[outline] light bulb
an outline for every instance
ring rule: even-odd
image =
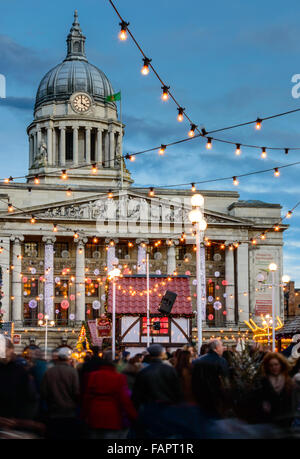
[[[181,107],[180,107],[176,109],[179,111],[178,112],[177,119],[179,122],[182,122],[184,118],[183,113],[185,109]]]
[[[261,125],[262,121],[261,119],[257,118],[255,128],[256,126],[256,130],[260,130],[261,129]]]
[[[236,187],[239,183],[239,181],[238,181],[236,176],[234,176],[233,179],[233,183]]]
[[[194,137],[195,133],[195,130],[197,126],[195,124],[191,124],[190,131],[188,133],[189,137]]]
[[[124,21],[121,21],[119,24],[121,28],[120,32],[119,33],[119,38],[121,41],[125,41],[127,38],[127,29],[129,25],[130,24]]]
[[[275,177],[279,177],[280,176],[280,172],[278,168],[274,168],[274,175]]]
[[[240,144],[236,144],[236,149],[235,153],[238,157],[241,153],[241,151]]]
[[[141,70],[141,73],[144,75],[148,75],[150,70],[149,69],[149,65],[151,61],[151,59],[149,59],[146,57],[144,58],[143,59],[144,64]]]
[[[163,155],[166,149],[166,145],[164,145],[162,144],[159,150],[159,154],[162,155]]]
[[[206,147],[207,149],[211,149],[212,147],[212,139],[209,137],[208,136]]]
[[[266,147],[263,147],[262,149],[261,158],[263,158],[263,159],[267,157]]]
[[[162,85],[162,91],[163,89],[162,95],[161,97],[163,101],[167,101],[169,97],[169,89],[170,87],[164,85],[163,87]]]
[[[68,178],[66,170],[62,170],[61,177],[62,180],[66,180]]]
[[[97,166],[98,165],[94,164],[92,166],[92,173],[95,174],[97,173],[98,169],[97,170]]]

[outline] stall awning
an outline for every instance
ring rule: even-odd
[[[158,313],[158,308],[164,293],[168,290],[177,293],[177,297],[171,312],[172,315],[193,315],[189,280],[188,276],[165,277],[161,276],[151,276],[149,280],[150,300],[150,314]],[[139,275],[137,276],[125,276],[116,280],[116,314],[147,314],[147,289],[146,276]],[[112,285],[110,281],[108,295],[108,313],[112,313]]]

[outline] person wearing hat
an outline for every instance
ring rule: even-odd
[[[41,386],[41,398],[45,401],[47,408],[46,416],[47,418],[47,434],[48,438],[58,439],[60,438],[69,439],[78,438],[80,427],[77,417],[77,413],[80,389],[79,386],[79,378],[77,370],[70,365],[72,351],[67,347],[62,347],[58,349],[56,363],[46,371]]]
[[[154,402],[175,403],[179,403],[183,398],[180,381],[174,367],[165,364],[163,360],[165,352],[163,347],[158,343],[152,343],[147,349],[149,356],[147,360],[148,365],[137,374],[136,381],[133,388],[132,399],[136,407],[139,408],[143,405],[150,404]]]

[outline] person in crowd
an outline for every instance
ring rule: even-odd
[[[222,357],[224,349],[222,341],[220,339],[211,340],[208,344],[208,352],[194,361],[193,363],[196,364],[200,363],[200,361],[206,363],[206,364],[217,368],[220,374],[224,377],[228,378],[229,374],[229,369],[227,361]]]
[[[204,343],[201,345],[200,352],[200,356],[206,355],[209,351],[209,345],[208,343]],[[197,357],[195,354],[195,358]]]
[[[79,372],[80,386],[80,393],[84,393],[85,388],[87,381],[87,379],[90,373],[99,369],[103,362],[103,359],[99,356],[100,350],[99,346],[92,346],[91,348],[91,352],[87,360],[82,364],[80,368],[77,368],[78,372]]]
[[[90,373],[85,390],[82,396],[83,401],[81,417],[88,427],[90,438],[97,439],[120,439],[126,437],[128,429],[128,422],[133,423],[137,416],[137,413],[130,398],[129,391],[125,376],[116,371],[116,367],[111,357],[111,351],[105,351],[103,354],[103,364],[97,369]]]
[[[14,351],[14,344],[7,338],[0,336],[2,340],[2,344],[5,349],[5,358],[0,358],[0,417],[4,418],[28,420],[33,419],[36,413],[32,408],[37,402],[37,394],[34,388],[34,385],[28,371],[25,366],[18,363]]]
[[[262,362],[262,370],[263,376],[260,387],[257,393],[257,398],[259,406],[260,422],[270,423],[282,428],[286,428],[290,427],[294,416],[295,408],[294,404],[295,398],[295,385],[289,374],[290,367],[288,362],[282,354],[278,353],[268,352],[265,356]]]
[[[176,367],[176,364],[178,360],[179,356],[182,351],[182,349],[181,348],[177,348],[179,349],[175,349],[177,350],[173,352],[171,358],[169,360],[171,364],[175,367]]]
[[[142,367],[142,362],[143,356],[140,354],[136,354],[133,358],[129,359],[128,363],[125,366],[122,372],[126,377],[127,379],[127,383],[130,390],[132,392],[138,371],[140,371]]]
[[[208,419],[213,420],[225,418],[230,408],[229,396],[225,376],[226,374],[223,369],[223,365],[216,358],[209,359],[204,356],[196,360],[198,361],[192,366],[191,385],[192,394],[195,401],[201,411]],[[207,355],[209,358],[209,353]]]
[[[176,361],[175,368],[180,379],[180,381],[185,400],[188,402],[194,401],[193,400],[191,389],[191,371],[192,367],[191,363],[193,358],[191,352],[188,350],[182,350],[179,354]]]
[[[41,398],[45,401],[47,408],[47,434],[48,438],[58,439],[63,438],[74,439],[79,437],[81,433],[81,427],[77,418],[80,387],[79,389],[79,378],[77,370],[72,367],[70,363],[71,355],[71,350],[67,347],[58,348],[58,359],[54,366],[50,367],[46,372],[43,378],[41,386]]]
[[[149,365],[137,374],[136,381],[133,388],[132,399],[137,409],[142,405],[154,402],[176,403],[180,402],[183,398],[180,381],[175,369],[171,366],[167,365],[163,363],[164,355],[164,349],[159,343],[149,345],[148,350],[150,356]]]

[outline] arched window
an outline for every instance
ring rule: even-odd
[[[82,52],[81,51],[81,43],[77,41],[78,42],[74,42],[73,48],[73,52],[76,53]]]

